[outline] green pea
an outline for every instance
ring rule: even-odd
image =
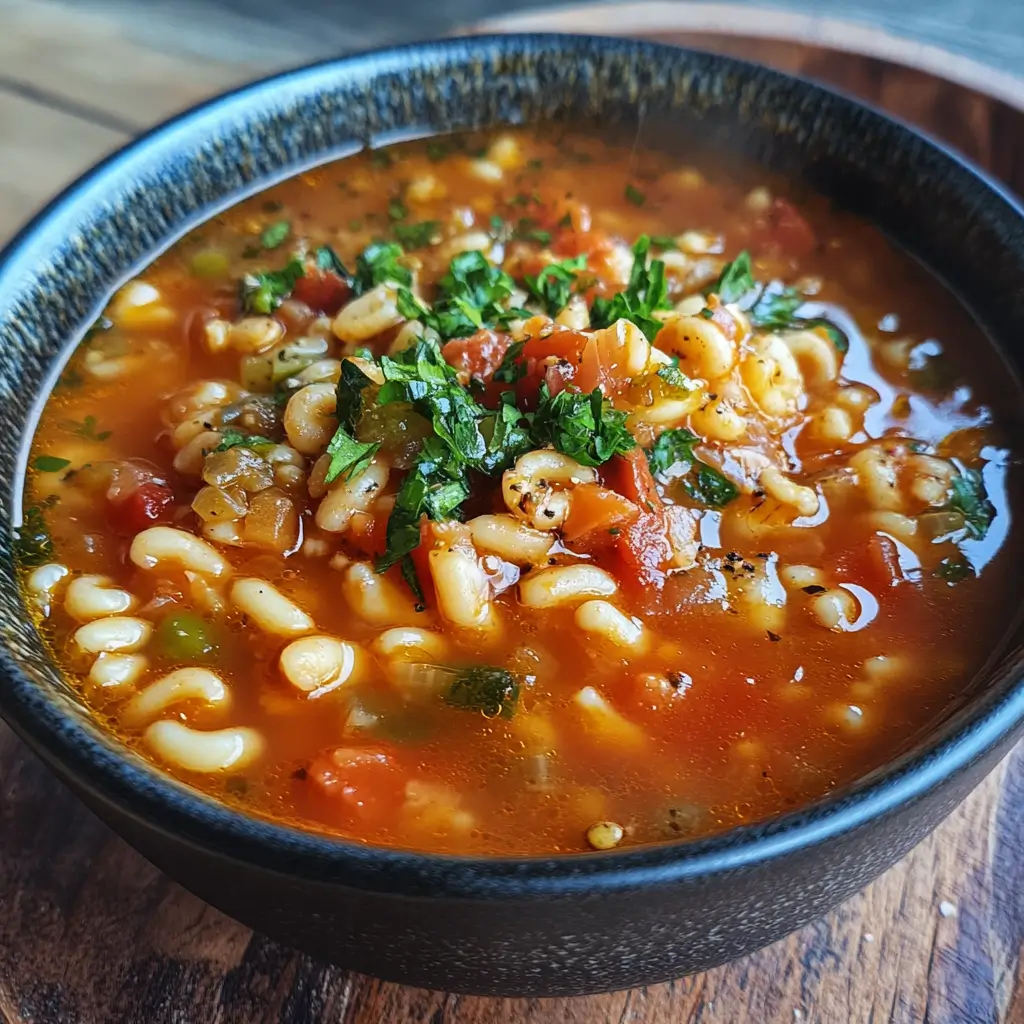
[[[193,663],[202,662],[210,663],[218,659],[220,648],[213,625],[194,613],[188,611],[167,616],[156,629],[156,639],[160,650],[169,660]]]
[[[206,249],[193,254],[190,263],[191,272],[196,276],[206,278],[224,277],[230,269],[230,260],[227,254],[217,249]]]

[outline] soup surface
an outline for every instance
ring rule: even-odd
[[[712,162],[701,168],[587,137],[517,133],[413,143],[347,158],[287,181],[197,229],[119,291],[69,363],[43,414],[31,454],[20,548],[26,599],[58,661],[96,714],[131,745],[186,782],[254,813],[376,844],[457,853],[531,854],[582,851],[712,833],[799,806],[887,762],[946,711],[998,641],[1016,585],[1006,569],[1016,549],[1007,508],[1009,450],[996,422],[1013,389],[981,333],[943,288],[872,228],[776,182]]]

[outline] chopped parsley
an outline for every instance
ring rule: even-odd
[[[341,369],[336,394],[336,415],[342,426],[349,431],[353,431],[363,412],[363,391],[374,383],[352,359],[343,359],[341,365]]]
[[[493,375],[493,379],[501,383],[515,384],[526,375],[526,366],[519,360],[526,342],[519,341],[512,343],[506,351],[499,366]]]
[[[22,523],[17,529],[12,547],[18,564],[26,568],[34,567],[45,564],[53,557],[53,545],[43,510],[56,502],[55,497],[40,504],[30,506],[25,509]]]
[[[412,280],[411,270],[400,261],[405,253],[401,245],[385,242],[373,242],[356,258],[354,278],[357,293],[361,294],[382,283],[391,283],[407,287],[411,286]]]
[[[220,443],[211,451],[216,452],[223,452],[238,447],[253,449],[264,447],[273,446],[277,444],[274,440],[258,435],[246,434],[236,429],[231,428],[224,431]]]
[[[584,254],[546,265],[537,275],[527,275],[524,281],[531,294],[542,306],[547,314],[552,317],[557,316],[567,305],[571,296],[578,271],[586,268],[587,258]]]
[[[71,465],[71,461],[68,459],[47,455],[39,455],[31,462],[31,467],[39,472],[50,473],[59,472]]]
[[[442,142],[437,140],[432,140],[426,143],[425,151],[428,159],[434,162],[438,162],[444,159],[453,151],[454,147],[451,143]]]
[[[609,326],[621,318],[628,319],[639,327],[651,341],[662,327],[662,323],[651,315],[656,311],[671,308],[665,275],[665,265],[663,261],[655,259],[648,264],[647,258],[651,242],[648,236],[642,235],[632,248],[634,260],[629,283],[626,290],[617,294],[610,299],[600,296],[594,299],[591,311],[592,327],[601,328]]]
[[[108,439],[112,434],[111,430],[97,431],[98,422],[93,415],[86,415],[81,422],[70,420],[61,421],[58,425],[76,436],[91,441],[102,442]]]
[[[280,220],[270,225],[263,230],[260,236],[260,242],[263,249],[270,250],[277,248],[288,238],[291,232],[291,226],[289,221],[285,220]]]
[[[725,304],[737,302],[753,290],[755,286],[750,255],[747,250],[742,250],[735,259],[725,265],[717,281],[707,289],[706,294],[717,294],[721,302]]]
[[[936,567],[934,575],[938,578],[944,580],[948,585],[952,586],[964,581],[975,577],[974,569],[967,560],[962,557],[944,557]]]
[[[453,707],[480,712],[488,718],[512,718],[515,713],[520,694],[520,686],[514,675],[507,669],[483,665],[464,669],[453,681],[445,697],[445,703]]]
[[[627,201],[637,207],[642,207],[646,202],[646,195],[639,189],[631,183],[627,183],[624,190],[624,194]]]
[[[675,236],[670,236],[656,235],[651,237],[651,242],[653,246],[664,251],[678,250],[678,246]]]
[[[597,466],[606,462],[614,455],[636,448],[636,441],[625,425],[626,413],[615,410],[604,398],[599,387],[588,394],[568,388],[551,397],[545,382],[540,389],[540,401],[532,421],[532,431],[535,442],[540,445],[548,443],[585,466]]]
[[[408,206],[399,198],[392,198],[388,204],[388,216],[391,221],[400,221],[405,219],[409,213]]]
[[[399,313],[411,319],[418,319],[437,332],[442,340],[469,337],[481,328],[499,326],[514,316],[529,316],[528,311],[505,307],[515,287],[513,279],[499,267],[493,266],[479,250],[457,254],[452,260],[447,273],[438,284],[438,296],[431,308],[406,288],[399,291]]]
[[[359,476],[368,468],[380,447],[380,443],[367,443],[359,442],[348,433],[343,426],[339,426],[327,447],[326,451],[331,460],[324,482],[329,484],[340,478],[348,480]]]
[[[700,461],[694,453],[694,448],[701,438],[684,428],[665,430],[658,438],[654,446],[647,453],[648,462],[653,474],[663,480],[679,480],[686,494],[697,503],[712,508],[724,507],[738,496],[738,488],[718,470]]]
[[[278,308],[284,300],[290,296],[298,280],[305,275],[304,261],[298,257],[293,257],[281,270],[247,274],[242,278],[240,289],[240,302],[246,312],[268,315]]]
[[[952,495],[948,503],[948,508],[960,512],[963,516],[966,529],[973,539],[982,539],[986,534],[995,516],[995,510],[988,498],[981,473],[977,470],[961,467],[959,475],[952,480]]]
[[[411,250],[424,248],[441,240],[441,222],[436,220],[430,220],[412,224],[394,223],[392,229],[395,239],[406,249]]]

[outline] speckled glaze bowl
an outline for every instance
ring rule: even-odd
[[[1020,640],[1008,620],[1006,641],[977,680],[965,680],[962,704],[899,761],[803,812],[706,840],[605,854],[513,860],[429,856],[365,847],[247,818],[160,773],[96,727],[45,655],[21,602],[10,557],[11,530],[18,514],[26,437],[59,366],[114,287],[198,220],[283,176],[372,142],[463,128],[557,120],[643,127],[645,140],[687,137],[730,146],[812,186],[883,226],[960,291],[1013,363],[1024,360],[1024,216],[1016,203],[962,160],[883,116],[817,86],[730,59],[642,43],[581,37],[506,36],[411,46],[322,64],[250,86],[186,114],[140,139],[72,186],[19,235],[0,259],[0,499],[4,523],[0,561],[0,707],[13,728],[91,808],[153,862],[205,900],[263,933],[350,968],[417,985],[478,993],[569,994],[654,983],[718,964],[767,944],[825,912],[901,857],[956,805],[1008,749],[1024,719]]]

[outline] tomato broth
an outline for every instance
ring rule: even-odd
[[[363,842],[438,852],[531,855],[603,849],[714,833],[802,806],[892,760],[952,706],[999,640],[1018,587],[1007,574],[1018,548],[1009,508],[1011,448],[1000,423],[1017,395],[985,337],[950,292],[873,227],[753,170],[620,147],[595,137],[518,131],[402,144],[333,162],[269,189],[191,232],[119,291],[72,358],[44,409],[32,449],[18,549],[27,601],[56,660],[93,710],[124,741],[177,777],[245,811]]]

